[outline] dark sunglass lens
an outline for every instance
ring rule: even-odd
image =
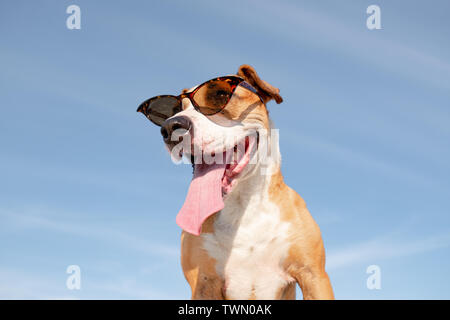
[[[147,110],[147,117],[153,122],[159,126],[161,126],[164,121],[175,114],[181,111],[181,106],[179,101],[176,97],[172,96],[167,96],[163,97],[156,98],[152,101],[151,101]]]
[[[232,88],[229,82],[222,80],[213,80],[203,85],[198,89],[193,98],[199,109],[200,113],[207,115],[211,115],[216,113],[223,109],[228,102],[232,94]]]

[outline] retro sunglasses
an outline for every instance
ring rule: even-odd
[[[184,93],[177,96],[171,95],[159,95],[146,100],[139,105],[137,112],[141,112],[151,121],[158,126],[161,126],[165,120],[182,111],[182,99],[188,98],[196,110],[206,116],[210,116],[218,113],[224,109],[230,100],[237,87],[241,86],[249,90],[258,95],[262,101],[255,88],[250,85],[242,78],[238,76],[225,76],[212,79],[203,83],[190,92]]]

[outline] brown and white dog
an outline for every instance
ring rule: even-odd
[[[261,79],[250,65],[242,65],[236,73],[257,90],[257,94],[238,85],[226,107],[218,114],[206,116],[196,110],[189,99],[182,99],[182,110],[164,122],[162,126],[166,138],[171,135],[174,128],[179,128],[180,119],[188,123],[190,143],[204,154],[216,154],[235,147],[236,141],[244,139],[250,131],[257,132],[256,148],[261,149],[262,144],[268,146],[268,154],[263,161],[257,159],[241,165],[238,174],[233,174],[227,169],[221,178],[227,185],[218,186],[223,188],[223,208],[200,223],[201,230],[199,236],[184,230],[181,236],[181,262],[184,274],[192,289],[192,299],[295,299],[296,282],[301,287],[304,299],[334,299],[333,292],[325,267],[325,252],[319,228],[311,216],[302,198],[285,184],[280,169],[280,156],[278,146],[278,137],[273,130],[266,105],[272,98],[278,103],[282,102],[279,90]],[[209,197],[202,194],[215,187],[209,181],[195,189],[195,200],[186,200],[185,205],[197,205],[201,208],[210,208]],[[168,148],[172,152],[175,146],[170,140],[164,139]],[[202,169],[196,164],[194,168],[194,180]],[[176,221],[183,226],[181,211]],[[185,91],[193,91],[195,87]]]

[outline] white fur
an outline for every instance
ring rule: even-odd
[[[257,164],[245,169],[250,171],[239,180],[231,193],[225,199],[225,208],[218,213],[214,225],[214,234],[203,234],[204,242],[204,248],[216,261],[216,272],[225,279],[225,298],[242,299],[248,299],[252,297],[258,299],[275,299],[280,290],[294,280],[282,270],[282,263],[288,252],[288,242],[286,238],[290,224],[281,221],[279,209],[269,198],[268,191],[270,180],[270,175],[262,175]],[[279,153],[272,158],[271,167],[279,167]]]
[[[204,241],[204,248],[216,262],[216,272],[225,279],[225,298],[248,299],[252,297],[258,299],[274,299],[281,289],[294,280],[282,270],[282,263],[288,253],[289,243],[286,238],[290,224],[281,220],[279,208],[270,200],[268,192],[271,175],[280,165],[278,142],[269,143],[271,137],[270,133],[261,137],[267,138],[267,145],[272,151],[265,164],[259,162],[247,165],[236,180],[232,192],[224,197],[225,208],[216,215],[213,234],[202,234]],[[183,110],[175,116],[187,116],[192,122],[194,131],[193,144],[205,153],[220,152],[225,148],[232,147],[251,130],[261,130],[265,127],[260,123],[243,123],[225,119],[219,116],[213,116],[207,117],[196,111],[188,99],[183,99]]]

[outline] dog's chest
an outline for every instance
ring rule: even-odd
[[[278,207],[266,199],[259,198],[243,203],[238,199],[228,201],[224,209],[218,214],[214,223],[214,234],[203,234],[204,240],[203,245],[211,257],[216,260],[216,271],[224,279],[224,294],[226,299],[276,299],[280,292],[289,282],[294,281],[282,270],[282,263],[287,254],[289,247],[287,239],[289,224],[281,220]]]

